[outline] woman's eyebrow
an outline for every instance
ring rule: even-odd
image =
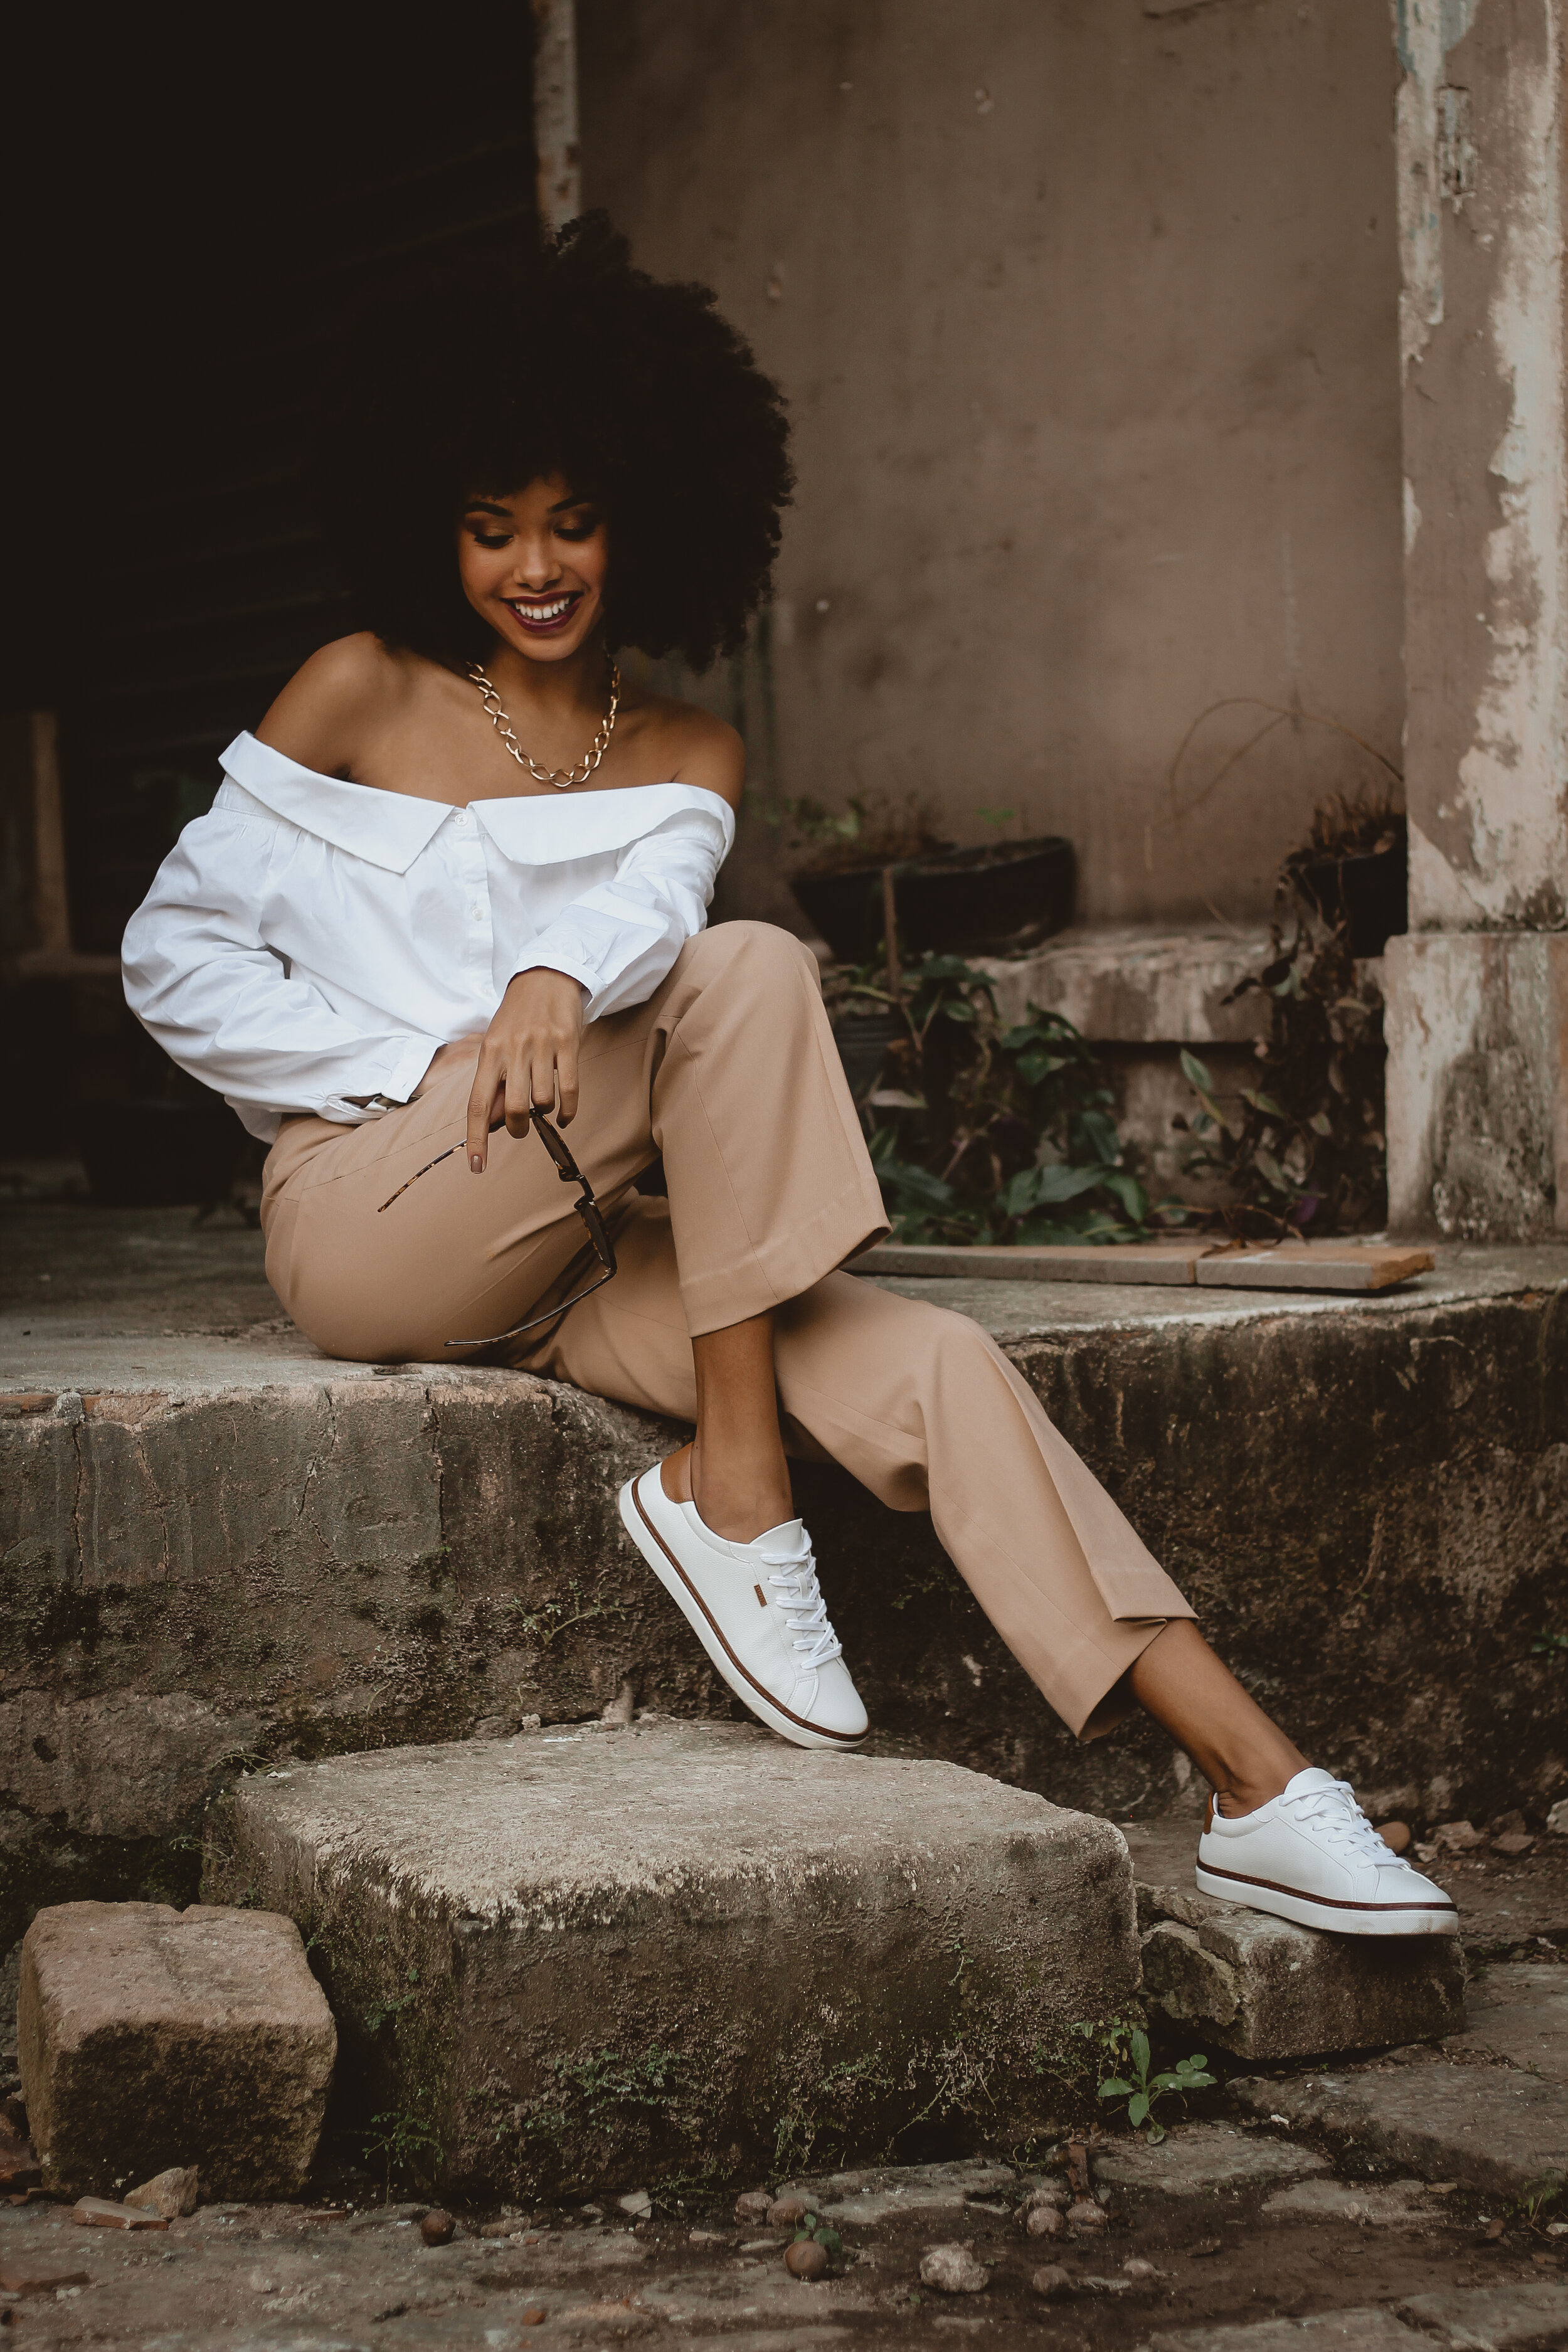
[[[554,503],[546,510],[552,514],[595,503],[590,498],[580,496],[570,496]]]
[[[465,509],[466,513],[481,512],[510,520],[513,520],[509,509],[498,503],[477,498],[468,501]]]

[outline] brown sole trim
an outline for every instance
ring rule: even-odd
[[[631,1494],[640,1519],[702,1614],[738,1675],[777,1714],[817,1739],[837,1741],[847,1747],[857,1747],[868,1735],[843,1734],[811,1723],[795,1715],[752,1676],[734,1654],[710,1610],[649,1517],[641,1501],[640,1480],[632,1481]]]
[[[1212,1876],[1225,1878],[1237,1885],[1260,1888],[1331,1909],[1370,1914],[1419,1913],[1430,1916],[1457,1915],[1457,1906],[1447,1900],[1443,1903],[1370,1904],[1329,1897],[1279,1883],[1222,1869],[1200,1858],[1197,1867]]]

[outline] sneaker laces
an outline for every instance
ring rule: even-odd
[[[1382,1866],[1412,1867],[1405,1856],[1395,1854],[1379,1834],[1356,1801],[1351,1783],[1334,1780],[1331,1786],[1310,1790],[1282,1801],[1296,1822],[1304,1826],[1310,1823],[1332,1845],[1346,1848],[1358,1859]]]
[[[805,1667],[815,1670],[842,1654],[842,1645],[829,1621],[816,1574],[814,1554],[809,1550],[802,1557],[763,1552],[763,1559],[773,1570],[768,1582],[781,1592],[786,1624],[796,1637],[792,1644]]]

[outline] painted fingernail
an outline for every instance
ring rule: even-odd
[[[484,1160],[479,1154],[472,1154],[470,1158],[470,1163],[471,1173],[479,1174],[484,1171]]]

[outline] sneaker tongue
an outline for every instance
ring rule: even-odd
[[[783,1559],[804,1559],[809,1555],[811,1548],[809,1538],[802,1520],[796,1517],[765,1531],[753,1540],[756,1546],[765,1546],[769,1553]]]
[[[1292,1778],[1281,1793],[1284,1799],[1299,1798],[1307,1794],[1333,1788],[1336,1784],[1332,1774],[1321,1768],[1308,1768]]]

